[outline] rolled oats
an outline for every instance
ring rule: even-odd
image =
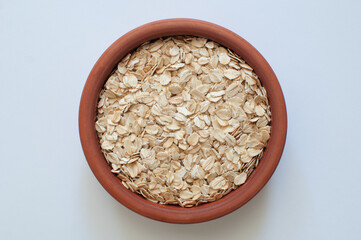
[[[162,204],[175,204],[184,207],[190,207],[216,200],[245,183],[260,161],[270,136],[270,126],[271,114],[266,92],[252,68],[238,55],[214,42],[206,39],[188,36],[175,36],[145,43],[123,58],[105,84],[99,98],[97,119],[95,125],[103,154],[113,173],[119,177],[126,188],[141,195],[150,201]]]

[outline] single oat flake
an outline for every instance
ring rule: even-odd
[[[271,114],[266,92],[254,71],[242,58],[232,51],[223,47],[217,43],[206,39],[189,36],[175,36],[144,43],[133,52],[123,58],[106,82],[100,94],[97,109],[97,118],[95,125],[103,154],[112,171],[122,182],[126,188],[141,195],[153,203],[179,205],[183,207],[192,207],[204,203],[215,201],[245,183],[250,175],[258,165],[270,137],[271,125]]]

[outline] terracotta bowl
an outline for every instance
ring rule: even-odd
[[[112,196],[126,207],[142,215],[156,220],[173,223],[192,223],[203,222],[223,216],[239,208],[257,194],[267,182],[275,170],[281,157],[286,138],[287,122],[286,107],[282,91],[276,76],[268,63],[255,48],[240,36],[222,27],[208,22],[191,19],[167,19],[146,24],[131,31],[118,39],[106,50],[96,63],[89,75],[82,94],[79,112],[79,130],[83,150],[89,165],[97,179]],[[217,201],[190,208],[184,208],[177,206],[156,204],[149,201],[125,188],[117,177],[112,173],[101,151],[95,130],[96,108],[99,93],[110,74],[119,61],[128,53],[143,43],[150,40],[172,35],[189,35],[205,37],[224,45],[238,54],[254,69],[267,91],[272,113],[271,130],[271,137],[259,165],[243,185]]]

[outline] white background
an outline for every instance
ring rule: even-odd
[[[0,0],[0,132],[0,239],[227,239],[361,239],[361,195],[360,120],[361,56],[361,1],[166,1],[58,1],[12,1]],[[287,105],[289,125],[286,145],[282,159],[273,177],[260,193],[246,205],[231,214],[216,220],[200,224],[186,225],[167,224],[148,219],[129,210],[113,199],[97,181],[87,164],[82,151],[78,134],[78,107],[83,86],[95,62],[111,43],[130,30],[150,21],[175,17],[189,17],[210,21],[230,29],[246,39],[262,53],[274,70],[283,89]]]

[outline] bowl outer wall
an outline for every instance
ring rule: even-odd
[[[286,107],[282,91],[276,76],[268,63],[254,47],[241,37],[227,29],[212,23],[193,19],[167,19],[146,24],[135,29],[122,36],[109,47],[97,61],[89,75],[83,90],[79,111],[79,130],[82,147],[89,165],[97,179],[114,198],[128,208],[144,216],[160,221],[172,223],[192,223],[203,222],[223,216],[239,208],[257,194],[268,181],[277,167],[282,154],[285,142],[287,129],[287,120]],[[171,35],[193,35],[207,38],[217,42],[231,49],[242,57],[255,70],[267,92],[272,113],[271,130],[271,136],[263,156],[258,166],[248,179],[245,184],[215,202],[203,204],[199,206],[190,208],[153,203],[134,193],[124,187],[119,179],[112,173],[101,151],[95,128],[96,114],[96,109],[99,93],[111,72],[120,60],[127,54],[146,41]]]

